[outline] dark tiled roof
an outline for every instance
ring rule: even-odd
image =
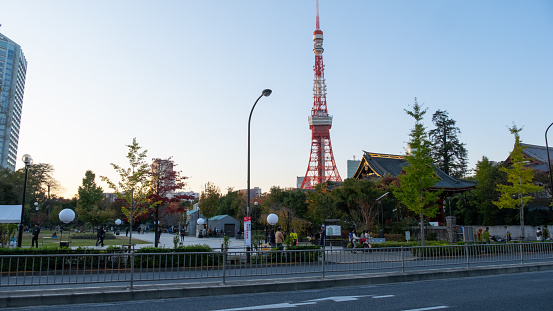
[[[375,174],[378,177],[382,177],[388,175],[394,176],[399,176],[404,167],[408,164],[404,157],[399,155],[395,155],[374,153],[364,151],[363,159],[360,164],[354,176],[354,178],[358,179],[364,176]],[[433,188],[442,189],[449,191],[463,191],[475,188],[477,182],[458,179],[448,175],[436,166],[434,168],[440,180],[435,184]],[[368,166],[368,170],[364,169]]]
[[[547,150],[545,146],[540,146],[521,143],[520,145],[524,147],[523,152],[526,158],[532,159],[532,164],[530,165],[534,169],[543,171],[547,171],[548,160],[547,159]],[[549,152],[550,160],[553,160],[553,147],[549,147]]]

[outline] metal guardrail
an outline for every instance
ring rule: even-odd
[[[510,262],[523,264],[529,262],[553,261],[553,243],[521,243],[517,244],[491,244],[357,249],[283,250],[257,251],[141,253],[132,252],[128,253],[41,255],[25,255],[21,256],[7,255],[0,256],[0,287],[14,286],[80,284],[125,282],[132,288],[136,282],[154,282],[168,280],[220,279],[224,284],[227,279],[241,277],[276,277],[282,275],[318,275],[324,277],[329,274],[366,272],[389,270],[400,271],[422,269],[433,267],[470,267]]]

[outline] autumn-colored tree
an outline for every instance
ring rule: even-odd
[[[153,181],[153,191],[148,198],[150,202],[151,210],[149,211],[154,213],[154,231],[157,235],[159,231],[159,221],[168,215],[182,213],[186,212],[183,205],[179,204],[181,200],[191,199],[191,196],[183,195],[175,195],[176,190],[183,189],[185,185],[184,181],[188,177],[181,176],[181,172],[173,169],[176,165],[171,158],[165,159],[157,158],[153,160],[151,172]],[[158,247],[159,239],[159,235],[155,240],[155,247]]]
[[[534,175],[533,170],[524,166],[524,157],[523,152],[524,148],[521,144],[520,133],[522,129],[514,125],[508,129],[515,137],[515,143],[514,148],[509,158],[510,166],[500,168],[501,171],[507,174],[507,180],[508,184],[498,184],[497,189],[500,193],[499,201],[492,201],[499,209],[507,208],[512,209],[519,208],[520,215],[521,235],[522,240],[525,236],[524,225],[524,206],[529,202],[534,199],[533,194],[542,190],[543,186],[534,185],[533,181]]]

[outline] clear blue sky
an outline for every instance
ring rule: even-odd
[[[148,152],[149,157],[173,158],[184,175],[190,177],[187,189],[199,192],[206,182],[211,181],[226,193],[226,187],[246,188],[247,122],[253,102],[264,88],[271,88],[274,94],[259,101],[252,119],[251,183],[267,192],[271,186],[294,187],[297,176],[306,175],[311,135],[307,120],[312,106],[313,54],[312,32],[315,28],[315,1],[297,0],[269,1],[138,1],[0,0],[0,32],[21,45],[28,62],[28,67],[18,157],[29,152],[36,162],[53,164],[56,177],[64,188],[59,194],[68,197],[75,195],[86,170],[117,179],[110,162],[126,166],[125,153],[134,136]],[[403,154],[413,120],[404,113],[415,97],[428,108],[425,125],[432,127],[431,116],[437,109],[447,110],[462,132],[460,139],[467,144],[471,169],[484,155],[495,161],[505,160],[515,141],[506,128],[514,123],[523,127],[522,138],[525,143],[544,145],[544,131],[553,120],[553,1],[510,1],[340,1],[320,0],[320,23],[324,38],[328,110],[334,117],[331,136],[335,158],[341,175],[346,178],[346,161],[355,155],[359,159],[364,151]]]

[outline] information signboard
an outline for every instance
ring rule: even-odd
[[[244,217],[244,239],[245,247],[251,247],[251,217]]]
[[[326,236],[341,236],[341,226],[339,225],[327,225],[326,228]]]

